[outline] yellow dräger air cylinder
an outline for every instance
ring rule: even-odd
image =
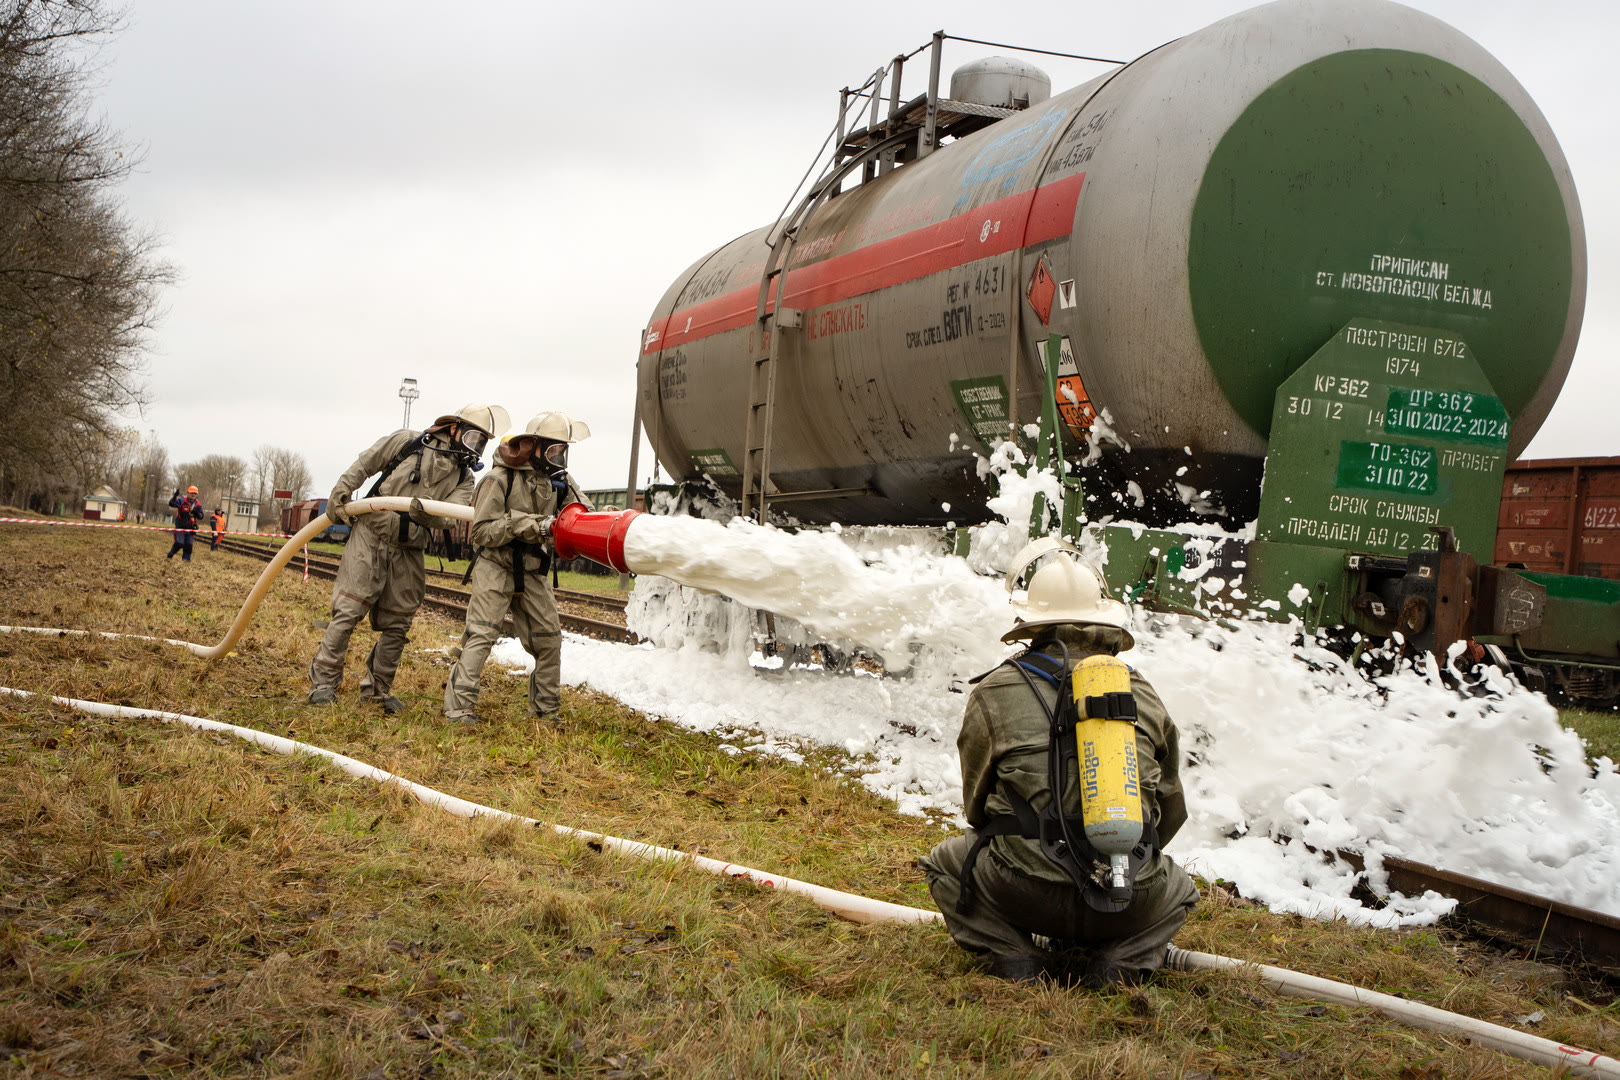
[[[1131,897],[1128,853],[1140,842],[1144,829],[1137,756],[1134,701],[1128,665],[1114,656],[1098,655],[1084,658],[1072,672],[1072,694],[1080,719],[1076,729],[1076,743],[1079,761],[1082,820],[1086,837],[1096,851],[1109,858],[1111,870],[1110,898],[1117,903],[1128,903]]]

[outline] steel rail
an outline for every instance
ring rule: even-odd
[[[589,637],[631,644],[639,643],[639,637],[626,626],[559,612],[559,619],[563,628]],[[467,592],[429,584],[422,605],[433,610],[465,618]],[[228,545],[222,541],[221,548],[269,562],[277,549],[257,544]],[[332,581],[337,575],[336,564],[325,560],[310,559],[309,574]],[[283,569],[296,572],[298,569],[292,562]]]
[[[556,588],[553,593],[560,599],[622,611],[627,607],[627,599],[579,590]],[[274,552],[275,548],[253,541],[240,541],[221,540],[220,548],[260,558],[266,550]],[[335,568],[341,560],[322,553],[309,555],[309,562],[312,569],[318,564],[327,569]],[[427,568],[426,573],[430,576],[447,577],[458,581],[465,575],[461,573]],[[440,589],[444,595],[467,595],[467,588],[457,589],[453,587],[428,585],[429,590]]]
[[[1418,896],[1430,890],[1458,901],[1452,917],[1469,924],[1477,931],[1502,936],[1531,949],[1532,954],[1574,958],[1599,967],[1620,971],[1620,917],[1571,905],[1490,881],[1441,869],[1392,855],[1384,855],[1383,864],[1391,891]],[[1339,850],[1334,854],[1357,870],[1365,870],[1364,856],[1354,851]]]

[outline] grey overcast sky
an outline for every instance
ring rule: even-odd
[[[465,6],[407,0],[129,0],[126,31],[105,51],[99,107],[146,155],[126,193],[132,216],[159,232],[183,280],[169,291],[148,374],[155,405],[130,423],[157,433],[177,463],[215,452],[248,458],[264,442],[304,452],[322,494],[364,445],[401,423],[400,378],[420,380],[414,425],[475,398],[504,403],[518,424],[542,409],[560,409],[591,423],[595,437],[575,450],[573,471],[586,488],[624,485],[638,336],[655,303],[679,271],[709,249],[774,218],[834,120],[838,91],[941,28],[956,35],[1125,60],[1252,5],[1241,0],[1165,0],[1133,5],[990,4],[965,0],[836,5],[695,2],[543,3],[496,0]],[[1583,338],[1561,398],[1530,456],[1620,455],[1616,355],[1620,334],[1620,221],[1614,47],[1620,36],[1620,7],[1609,0],[1418,0],[1414,5],[1476,39],[1519,79],[1547,116],[1569,159],[1585,213],[1590,273]],[[1100,66],[1039,56],[1057,92],[1102,72]],[[994,50],[952,43],[946,70]]]

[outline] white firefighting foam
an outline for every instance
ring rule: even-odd
[[[1297,645],[1298,626],[1247,622],[1236,627],[1138,614],[1137,648],[1123,655],[1156,685],[1182,732],[1190,820],[1168,850],[1194,873],[1227,880],[1275,910],[1382,925],[1432,923],[1451,903],[1430,893],[1370,908],[1351,894],[1361,877],[1310,849],[1358,848],[1367,854],[1373,891],[1383,892],[1377,861],[1386,852],[1620,915],[1620,775],[1607,758],[1591,763],[1544,699],[1501,678],[1488,696],[1465,698],[1412,669],[1371,681],[1314,644]],[[834,533],[789,533],[738,523],[643,517],[626,545],[633,563],[802,621],[819,640],[865,643],[909,677],[834,676],[811,670],[762,671],[750,664],[752,621],[712,594],[640,578],[631,622],[664,647],[631,647],[567,637],[564,679],[606,692],[643,712],[726,737],[739,750],[790,754],[805,741],[838,747],[857,759],[861,782],[907,811],[960,814],[960,774],[954,745],[964,698],[950,688],[1009,654],[998,638],[1013,620],[1000,579],[972,573],[966,561],[916,543],[858,554]],[[1026,520],[1036,481],[1007,480],[1002,489],[1010,522]],[[975,553],[1016,546],[1018,528],[987,529]],[[495,660],[526,670],[528,658],[509,640],[496,647]]]
[[[863,645],[883,655],[890,671],[905,671],[926,648],[930,656],[929,675],[994,664],[1002,651],[993,638],[988,646],[976,628],[1007,620],[1005,597],[994,582],[974,572],[963,559],[942,559],[932,551],[912,545],[897,546],[877,558],[864,558],[833,532],[807,531],[789,533],[739,520],[726,525],[693,517],[643,517],[630,528],[625,541],[626,561],[640,572],[660,575],[690,588],[727,596],[744,606],[792,618],[822,640]],[[660,644],[676,643],[660,626],[643,631]],[[688,609],[665,606],[685,619]],[[695,599],[701,609],[713,606]],[[734,630],[722,632],[729,641]]]

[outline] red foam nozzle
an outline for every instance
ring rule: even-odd
[[[582,556],[621,573],[633,572],[625,561],[624,551],[625,537],[632,522],[641,513],[635,510],[588,512],[581,503],[569,503],[558,515],[551,532],[556,557],[563,561]]]

